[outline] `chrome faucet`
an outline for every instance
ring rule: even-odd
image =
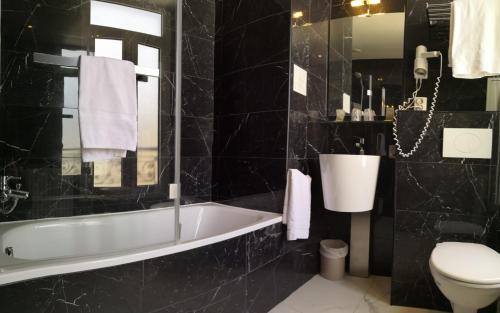
[[[358,140],[359,141],[355,143],[355,147],[359,149],[359,153],[360,155],[364,155],[365,154],[364,147],[365,142],[365,138],[356,136],[353,136],[354,138]]]
[[[11,188],[9,182],[12,180],[21,180],[21,177],[5,176],[0,176],[0,204],[3,204],[0,208],[0,212],[3,214],[8,214],[12,212],[15,208],[17,204],[20,199],[27,199],[29,196],[29,192],[21,190],[22,184],[18,182],[15,186],[15,190]],[[11,202],[9,206],[8,202]]]

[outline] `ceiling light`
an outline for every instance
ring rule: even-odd
[[[361,6],[365,4],[365,1],[363,0],[352,0],[351,2],[351,6],[353,7],[357,7]]]
[[[301,11],[297,11],[293,13],[292,17],[295,19],[297,19],[303,17],[303,12]]]
[[[351,6],[353,7],[357,7],[365,5],[376,5],[381,3],[381,0],[352,0],[351,2]]]

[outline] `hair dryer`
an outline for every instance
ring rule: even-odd
[[[428,79],[428,58],[436,58],[440,56],[440,51],[432,51],[428,52],[426,47],[422,45],[416,46],[416,54],[414,64],[414,76],[416,80],[423,79]]]
[[[440,81],[442,76],[442,54],[438,51],[432,51],[428,52],[426,47],[422,45],[416,47],[416,53],[414,65],[414,75],[416,82],[416,88],[412,95],[412,101],[407,105],[400,105],[395,115],[393,122],[393,134],[396,148],[400,156],[407,158],[413,155],[417,151],[429,129],[437,101],[439,90]],[[435,58],[440,57],[440,70],[439,75],[436,79],[432,100],[424,126],[411,148],[405,152],[401,146],[398,136],[397,129],[397,114],[399,110],[407,110],[413,107],[417,94],[421,87],[423,79],[428,79],[428,58]]]

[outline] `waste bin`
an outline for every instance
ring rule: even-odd
[[[348,245],[341,240],[322,240],[320,243],[321,267],[321,271],[320,272],[321,276],[329,280],[340,280],[343,278],[345,270],[345,258],[348,252]]]

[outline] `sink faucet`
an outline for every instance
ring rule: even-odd
[[[27,199],[29,196],[29,192],[21,190],[22,185],[18,182],[15,186],[15,189],[12,189],[8,183],[12,180],[21,180],[21,177],[5,176],[0,176],[0,203],[3,206],[0,208],[0,212],[5,215],[10,213],[16,208],[17,204],[20,199]],[[6,206],[5,204],[12,200],[11,204]]]
[[[365,138],[356,136],[352,136],[358,141],[355,143],[355,147],[359,149],[359,153],[360,155],[364,155],[365,154],[364,147],[365,142]]]

